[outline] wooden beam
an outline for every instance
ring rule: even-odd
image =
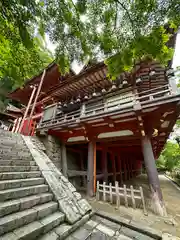
[[[68,175],[69,177],[82,176],[87,176],[87,171],[79,170],[68,170]]]

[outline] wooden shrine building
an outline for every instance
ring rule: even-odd
[[[122,183],[129,179],[134,177],[139,174],[143,165],[146,168],[153,199],[156,203],[159,213],[163,214],[164,209],[162,196],[155,161],[159,156],[172,130],[180,111],[180,94],[178,93],[171,69],[167,70],[158,63],[153,61],[142,61],[134,66],[133,70],[129,73],[124,72],[115,81],[111,82],[107,77],[107,66],[102,62],[84,67],[80,73],[76,74],[71,71],[67,76],[61,76],[55,63],[51,64],[45,71],[38,76],[27,82],[23,89],[17,89],[8,96],[18,101],[27,106],[33,90],[33,86],[43,84],[35,103],[35,109],[32,114],[33,102],[29,104],[29,108],[24,121],[30,117],[29,121],[36,121],[36,132],[43,133],[57,137],[61,141],[62,155],[62,170],[65,175],[82,189],[86,189],[89,196],[94,196],[96,189],[96,181],[118,181]],[[73,159],[70,164],[66,152],[70,152]],[[22,125],[20,129],[22,133],[23,125]]]

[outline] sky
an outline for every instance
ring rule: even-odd
[[[177,35],[176,42],[175,51],[173,59],[173,68],[175,68],[179,66],[180,66],[180,30],[179,33]]]

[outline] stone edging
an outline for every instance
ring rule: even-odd
[[[40,149],[39,149],[33,141],[31,137],[27,136],[22,136],[23,139],[31,153],[32,156],[39,168],[48,185],[54,196],[56,201],[58,202],[60,211],[61,211],[65,214],[66,218],[66,220],[69,224],[73,224],[92,211],[92,209],[89,203],[84,199],[81,196],[76,190],[74,186],[70,183],[56,167],[45,153]]]
[[[163,175],[172,183],[172,184],[176,189],[180,191],[180,185],[166,174]]]
[[[139,232],[155,239],[160,240],[162,239],[162,232],[149,227],[143,226],[142,227],[142,223],[135,222],[122,217],[113,215],[102,211],[97,211],[96,214],[98,216],[108,219],[108,220],[116,223],[122,225],[131,229]]]

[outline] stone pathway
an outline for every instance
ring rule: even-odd
[[[89,221],[67,238],[65,239],[70,240],[120,240],[129,240],[133,239],[144,240],[152,240],[155,238],[152,238],[139,232],[129,229],[129,228],[113,222],[101,217],[94,215]]]
[[[119,209],[115,209],[115,205],[110,205],[112,204],[102,202],[102,201],[98,202],[94,199],[90,201],[91,204],[96,211],[102,211],[119,216],[126,218],[130,224],[134,222],[138,222],[145,226],[147,226],[161,231],[166,238],[164,239],[180,239],[180,191],[172,184],[170,180],[163,175],[159,175],[161,187],[162,189],[163,195],[167,209],[168,217],[164,218],[153,214],[152,212],[148,211],[148,216],[144,215],[141,209],[136,209],[136,210],[122,206],[121,205]],[[143,186],[143,189],[146,189],[145,195],[148,196],[149,192],[147,179],[147,175],[143,175],[133,180],[133,183],[129,181],[129,184],[133,184],[133,186]],[[174,238],[171,236],[176,236]]]

